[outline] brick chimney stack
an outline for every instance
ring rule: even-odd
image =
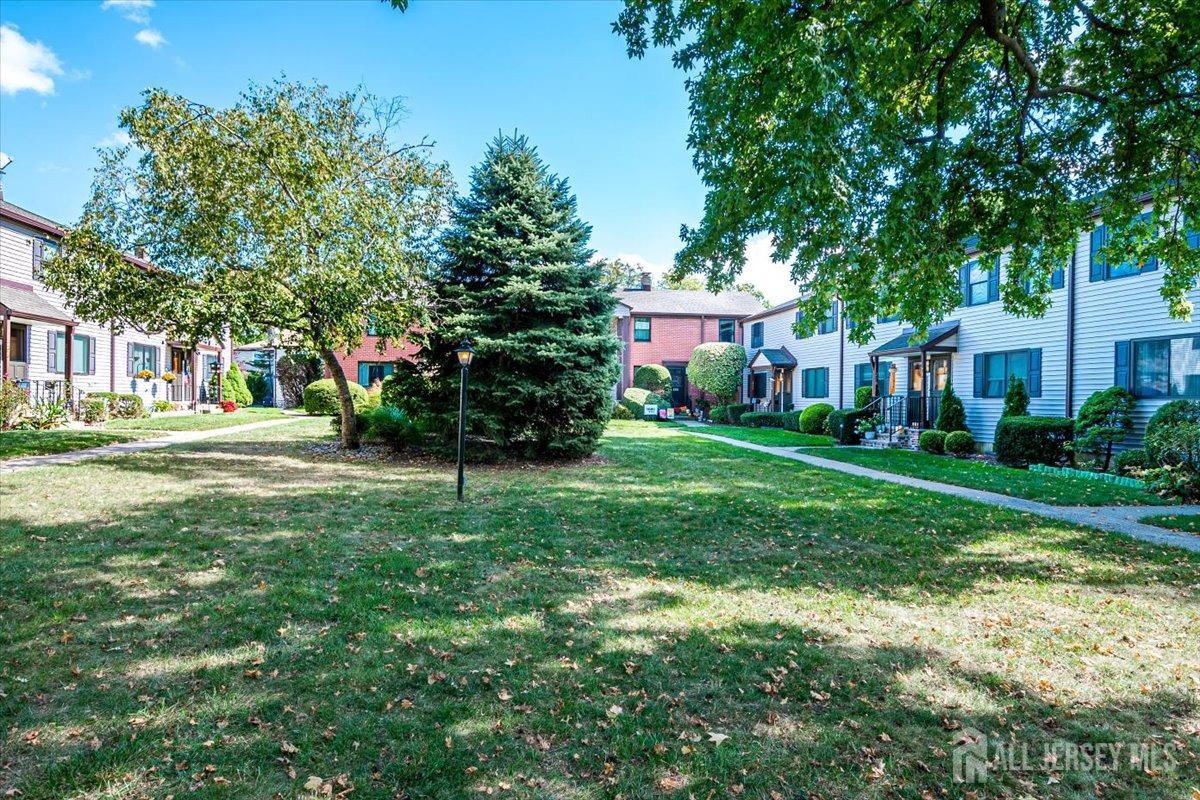
[[[650,291],[652,288],[652,281],[651,274],[648,270],[641,273],[641,291]]]

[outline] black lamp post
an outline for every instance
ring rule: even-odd
[[[465,478],[464,471],[465,447],[465,432],[469,367],[473,359],[474,353],[469,339],[464,338],[455,352],[461,368],[459,421],[458,436],[458,455],[457,496],[459,501],[463,500]]]

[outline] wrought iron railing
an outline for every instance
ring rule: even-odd
[[[81,402],[85,393],[83,390],[64,380],[29,380],[19,383],[26,389],[31,405],[38,406],[59,402],[65,403],[69,409],[76,411],[81,408]]]

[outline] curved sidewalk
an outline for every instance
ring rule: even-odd
[[[85,460],[108,456],[141,452],[213,438],[231,433],[251,431],[291,423],[305,417],[299,416],[288,417],[206,430],[169,432],[160,437],[113,444],[81,450],[60,453],[32,456],[0,462],[0,476],[38,467],[73,464]]]
[[[1176,514],[1183,515],[1200,514],[1200,505],[1158,506],[1057,506],[996,493],[881,471],[795,451],[795,447],[771,447],[700,432],[686,425],[683,433],[852,475],[959,497],[969,500],[1120,534],[1155,544],[1179,547],[1194,552],[1200,552],[1200,536],[1172,532],[1139,522],[1139,517]]]

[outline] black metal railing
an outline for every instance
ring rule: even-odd
[[[79,411],[85,391],[63,380],[31,380],[21,382],[29,397],[30,404],[34,407],[53,403],[62,402],[73,411]]]

